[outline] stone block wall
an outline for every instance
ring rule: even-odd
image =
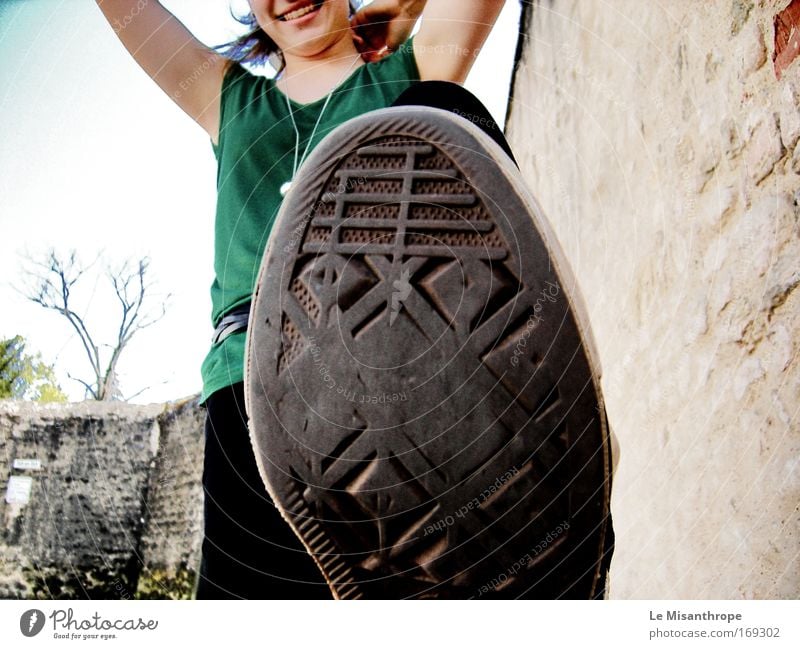
[[[181,404],[142,406],[88,402],[63,406],[0,400],[0,480],[4,493],[0,508],[0,598],[82,598],[189,597],[199,561],[202,515],[202,413],[193,399]]]
[[[198,567],[202,540],[202,511],[203,493],[201,481],[203,462],[203,430],[205,411],[198,407],[197,401],[193,399],[177,405],[164,412],[158,421],[161,433],[159,451],[148,487],[147,512],[148,524],[141,539],[141,551],[144,567],[139,576],[136,593],[139,598],[160,598],[167,594],[186,597],[193,591]]]
[[[618,544],[611,571],[610,595],[617,598],[797,598],[800,594],[800,560],[798,556],[800,490],[798,412],[800,401],[800,224],[800,62],[790,55],[800,2],[732,0],[670,2],[545,0],[526,3],[507,132],[526,179],[553,225],[574,268],[588,306],[604,369],[604,388],[609,416],[621,446],[612,502]]]

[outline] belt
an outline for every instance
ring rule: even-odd
[[[224,315],[215,329],[212,341],[212,345],[218,344],[231,335],[247,330],[249,319],[250,307],[250,303],[247,303],[231,310]]]

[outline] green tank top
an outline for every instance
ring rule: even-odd
[[[239,64],[229,66],[222,83],[219,141],[213,149],[218,162],[215,231],[215,278],[211,288],[212,310],[212,325],[216,325],[226,312],[250,301],[265,248],[282,201],[279,189],[292,176],[296,138],[285,96],[269,78],[254,75]],[[334,90],[312,142],[308,142],[326,98],[307,104],[291,103],[300,137],[299,156],[308,148],[309,152],[332,130],[344,122],[361,114],[391,105],[402,92],[420,79],[411,40],[380,61],[360,66]],[[202,365],[203,401],[216,391],[243,380],[246,333],[242,332],[212,346]]]

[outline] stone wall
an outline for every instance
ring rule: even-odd
[[[199,563],[202,538],[202,513],[203,493],[201,481],[203,462],[203,429],[205,413],[193,399],[166,410],[158,420],[161,433],[159,451],[148,488],[147,511],[148,524],[142,537],[141,550],[144,567],[139,576],[136,596],[160,598],[166,593],[179,594],[185,596],[192,592]]]
[[[800,596],[798,435],[800,316],[800,247],[798,222],[800,195],[800,62],[791,56],[800,2],[732,0],[670,2],[545,0],[527,4],[507,131],[525,175],[561,239],[587,301],[604,367],[604,388],[610,420],[621,447],[612,501],[618,543],[609,581],[611,598],[795,598]]]
[[[0,480],[5,496],[0,504],[0,598],[92,598],[187,597],[191,592],[199,559],[202,513],[202,416],[195,399],[179,404],[144,406],[90,402],[60,406],[0,400]]]

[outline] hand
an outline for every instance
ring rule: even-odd
[[[400,0],[375,0],[357,12],[351,20],[354,43],[365,61],[372,62],[380,60],[402,45],[410,35],[425,3]]]

